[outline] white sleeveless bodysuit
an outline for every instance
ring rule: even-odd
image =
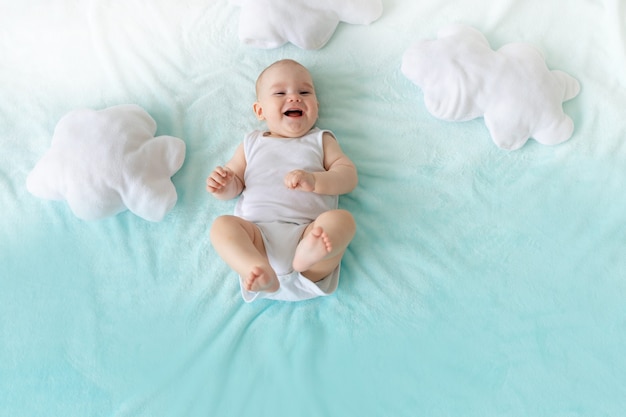
[[[250,292],[241,287],[242,295],[245,301],[250,302],[257,298],[267,298],[290,301],[296,301],[331,294],[337,288],[339,268],[321,281],[314,283],[293,270],[291,265],[296,247],[305,228],[323,212],[338,208],[338,195],[322,195],[314,193],[288,189],[284,184],[284,175],[293,170],[300,169],[311,172],[324,172],[323,132],[331,132],[314,128],[301,138],[273,138],[260,131],[253,131],[244,138],[243,146],[247,164],[244,179],[246,185],[236,205],[234,214],[256,224],[261,231],[270,263],[278,276],[281,286],[276,293]]]

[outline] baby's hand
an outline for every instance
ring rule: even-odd
[[[234,178],[234,174],[232,170],[226,167],[219,166],[206,178],[206,188],[209,193],[218,193],[222,191],[232,182]]]
[[[284,181],[286,187],[290,189],[311,192],[315,191],[315,178],[312,173],[301,170],[295,170],[290,172],[285,176]]]

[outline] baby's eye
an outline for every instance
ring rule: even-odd
[[[277,96],[281,96],[285,95],[285,93],[281,91],[277,92],[274,92],[273,95]]]
[[[300,95],[305,95],[303,96],[309,95],[312,93],[309,91],[302,91],[301,90]]]

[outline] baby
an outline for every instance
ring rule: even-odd
[[[211,241],[216,251],[231,268],[239,274],[242,296],[247,303],[257,298],[266,298],[294,301],[332,294],[337,286],[341,259],[356,230],[354,219],[348,211],[338,209],[338,195],[352,192],[358,181],[355,165],[343,152],[332,133],[315,127],[319,107],[311,75],[305,67],[293,60],[281,60],[269,66],[258,77],[256,85],[257,100],[252,107],[259,120],[265,121],[267,130],[248,133],[227,164],[215,168],[207,179],[207,190],[218,199],[227,200],[240,195],[234,214],[217,217],[211,228]]]

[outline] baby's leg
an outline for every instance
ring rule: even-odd
[[[277,291],[280,285],[276,275],[267,258],[261,233],[257,226],[250,222],[235,216],[219,216],[213,224],[210,235],[212,244],[217,252],[228,265],[243,278],[243,285],[246,290],[256,292],[260,291],[273,292]]]
[[[347,247],[354,236],[356,227],[353,217],[347,210],[332,210],[321,214],[311,225],[305,229],[301,240],[297,247],[292,265],[294,269],[306,277],[315,282],[327,276],[338,266]]]

